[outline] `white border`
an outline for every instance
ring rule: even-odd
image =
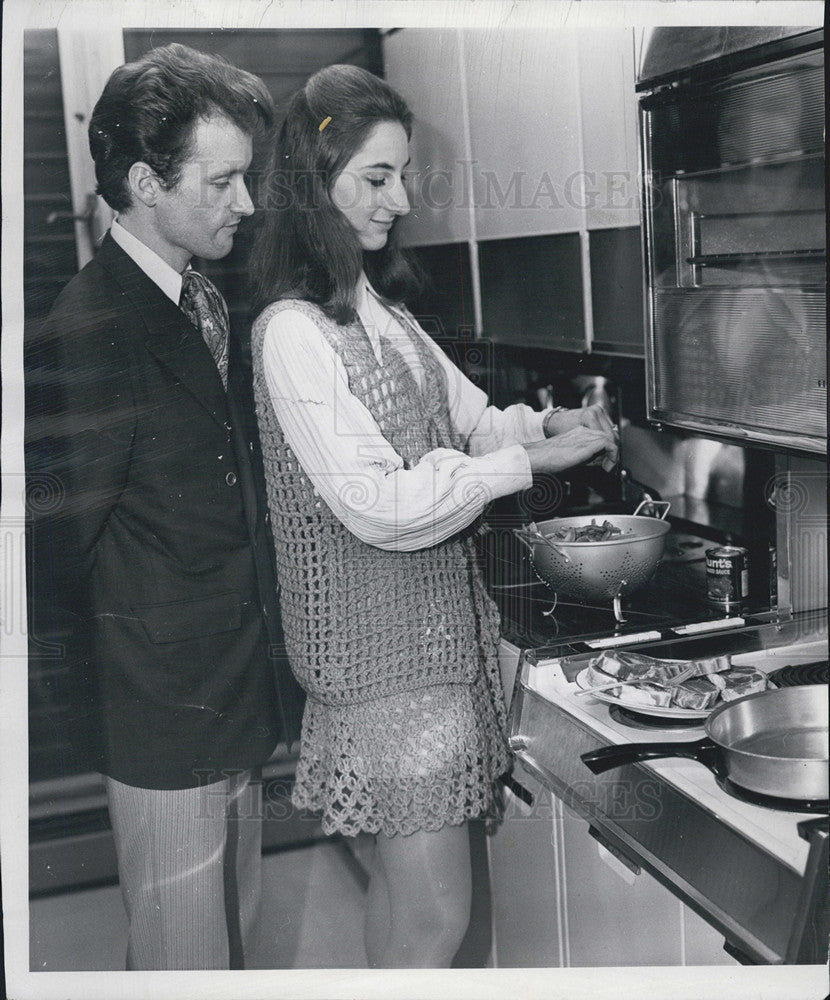
[[[666,24],[821,25],[824,11],[820,0],[746,2],[742,0],[653,2],[608,2],[604,0],[166,0],[5,0],[3,12],[2,89],[2,307],[2,507],[0,531],[17,530],[23,516],[22,263],[23,259],[22,146],[22,30],[66,23],[96,31],[105,23],[126,27],[305,28],[443,26],[530,28],[541,24],[588,28],[602,24]],[[822,967],[509,970],[374,972],[345,970],[178,973],[31,973],[28,968],[27,705],[26,640],[3,625],[0,631],[0,825],[7,992],[12,999],[111,1000],[115,997],[208,998],[343,998],[426,997],[481,998],[510,996],[579,998],[622,997],[696,998],[707,996],[785,1000],[821,998],[826,994],[826,970]],[[20,616],[25,595],[4,587],[0,625]],[[10,578],[19,568],[5,566],[4,581]]]

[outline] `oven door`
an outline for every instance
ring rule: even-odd
[[[647,376],[650,419],[744,442],[765,443],[814,453],[826,449],[826,336],[823,52],[817,49],[716,78],[657,90],[640,101],[645,174],[644,206],[648,291]]]

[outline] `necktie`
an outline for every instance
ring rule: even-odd
[[[196,271],[189,269],[183,273],[180,307],[200,332],[216,363],[224,387],[227,388],[228,350],[229,322],[227,306],[224,299],[212,282]]]

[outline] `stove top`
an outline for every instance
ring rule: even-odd
[[[694,536],[673,531],[668,535],[666,553],[651,580],[634,593],[623,597],[622,609],[626,622],[616,622],[611,601],[588,603],[557,594],[536,576],[527,551],[509,529],[491,529],[479,542],[489,589],[499,608],[504,637],[520,648],[536,648],[574,639],[607,639],[623,642],[644,634],[655,639],[670,629],[691,623],[720,625],[725,619],[734,617],[706,600],[705,549],[709,543]],[[747,614],[768,613],[770,608],[747,609]]]
[[[719,786],[730,795],[739,800],[768,809],[790,812],[805,813],[827,814],[830,803],[826,800],[802,800],[766,795],[748,790],[736,784],[726,777],[716,777]]]
[[[769,674],[769,681],[779,688],[783,687],[816,684],[828,684],[830,677],[830,672],[828,668],[828,659],[811,663],[791,664],[778,669]]]
[[[624,706],[610,705],[589,696],[577,696],[576,676],[595,653],[588,649],[576,650],[583,643],[562,643],[527,651],[520,677],[521,686],[559,707],[598,735],[597,746],[649,741],[688,742],[705,737],[704,719],[679,720],[643,715]],[[720,782],[709,768],[698,761],[675,757],[656,759],[644,764],[720,819],[798,871],[803,871],[809,849],[798,833],[798,813],[804,818],[827,812],[827,803],[756,797]],[[826,633],[812,631],[807,623],[794,621],[786,625],[772,623],[741,627],[729,633],[667,642],[643,643],[633,647],[647,655],[692,658],[698,655],[731,654],[733,665],[750,664],[770,674],[783,667],[821,664],[827,653]],[[816,628],[826,628],[824,614],[816,616]]]
[[[671,718],[663,718],[656,716],[646,715],[631,708],[615,705],[609,705],[608,710],[609,718],[621,726],[642,732],[660,734],[666,731],[695,735],[703,729],[700,720],[691,720]]]

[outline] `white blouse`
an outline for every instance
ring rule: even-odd
[[[271,400],[286,441],[322,499],[345,526],[366,543],[386,550],[410,551],[433,546],[468,526],[491,500],[530,487],[532,480],[529,460],[521,443],[543,440],[543,414],[520,403],[500,410],[487,404],[486,394],[467,379],[420,327],[416,330],[447,374],[451,422],[465,443],[467,453],[440,448],[426,454],[414,468],[405,469],[402,457],[388,444],[367,408],[350,392],[343,362],[313,322],[297,310],[286,309],[271,318],[266,331],[263,350],[264,369]],[[420,382],[423,372],[409,334],[394,309],[385,306],[364,278],[359,285],[356,307],[379,364],[387,345],[396,347]]]

